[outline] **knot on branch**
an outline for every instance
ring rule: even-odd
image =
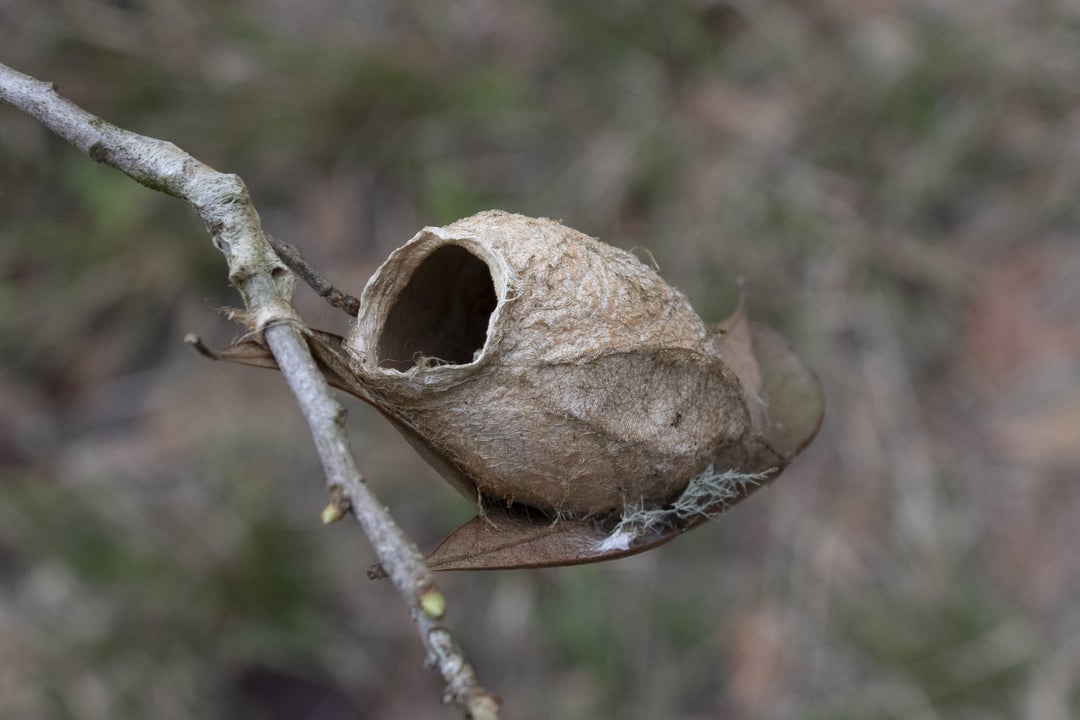
[[[246,314],[245,323],[252,332],[261,333],[269,326],[280,324],[290,324],[302,332],[306,328],[290,302],[281,298],[276,298],[264,303],[252,311]]]

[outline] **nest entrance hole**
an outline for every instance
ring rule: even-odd
[[[490,270],[486,263],[467,249],[458,245],[443,245],[428,255],[415,269],[393,302],[382,328],[377,346],[380,366],[405,371],[417,365],[472,363],[486,343],[490,317],[498,302]]]

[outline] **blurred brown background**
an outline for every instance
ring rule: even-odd
[[[553,218],[654,260],[709,321],[732,310],[736,277],[747,278],[752,316],[778,326],[821,376],[829,403],[822,435],[776,484],[726,516],[650,554],[590,567],[443,576],[450,616],[485,684],[506,698],[506,718],[1025,718],[1061,720],[1080,716],[1080,2],[1065,0],[826,0],[579,3],[573,0],[350,1],[0,0],[0,61],[57,84],[65,95],[115,124],[175,142],[207,163],[245,178],[270,233],[297,245],[342,288],[356,292],[385,255],[420,229],[491,207]],[[365,578],[373,554],[355,524],[319,525],[326,492],[306,428],[279,376],[205,361],[181,343],[186,331],[223,345],[239,331],[214,312],[239,300],[194,213],[85,158],[9,107],[0,107],[0,716],[7,718],[450,718],[393,587]],[[375,414],[350,400],[354,446],[374,488],[425,550],[472,512]],[[302,289],[297,302],[311,325],[341,330],[344,318]]]

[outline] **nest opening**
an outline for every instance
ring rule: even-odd
[[[498,301],[490,269],[485,262],[467,249],[458,245],[443,245],[432,252],[417,266],[392,303],[382,327],[377,346],[379,365],[404,372],[414,367],[467,364],[476,360],[487,340],[489,321]]]

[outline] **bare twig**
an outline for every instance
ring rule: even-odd
[[[408,605],[431,662],[438,667],[447,685],[447,697],[473,718],[497,718],[499,702],[481,686],[450,631],[442,621],[446,603],[416,547],[369,490],[355,462],[344,429],[345,410],[332,395],[314,361],[302,333],[303,326],[291,303],[295,278],[275,252],[239,176],[217,172],[170,143],[142,136],[109,124],[61,97],[54,87],[0,64],[0,99],[26,113],[94,159],[117,168],[142,184],[188,201],[206,222],[214,244],[226,255],[230,283],[242,294],[252,329],[262,333],[308,422],[333,495],[344,499],[374,547],[380,562]]]
[[[360,307],[360,301],[355,297],[338,289],[308,263],[297,248],[289,244],[267,235],[268,240],[280,259],[284,262],[306,283],[321,297],[334,307],[339,309],[354,317],[358,315]]]

